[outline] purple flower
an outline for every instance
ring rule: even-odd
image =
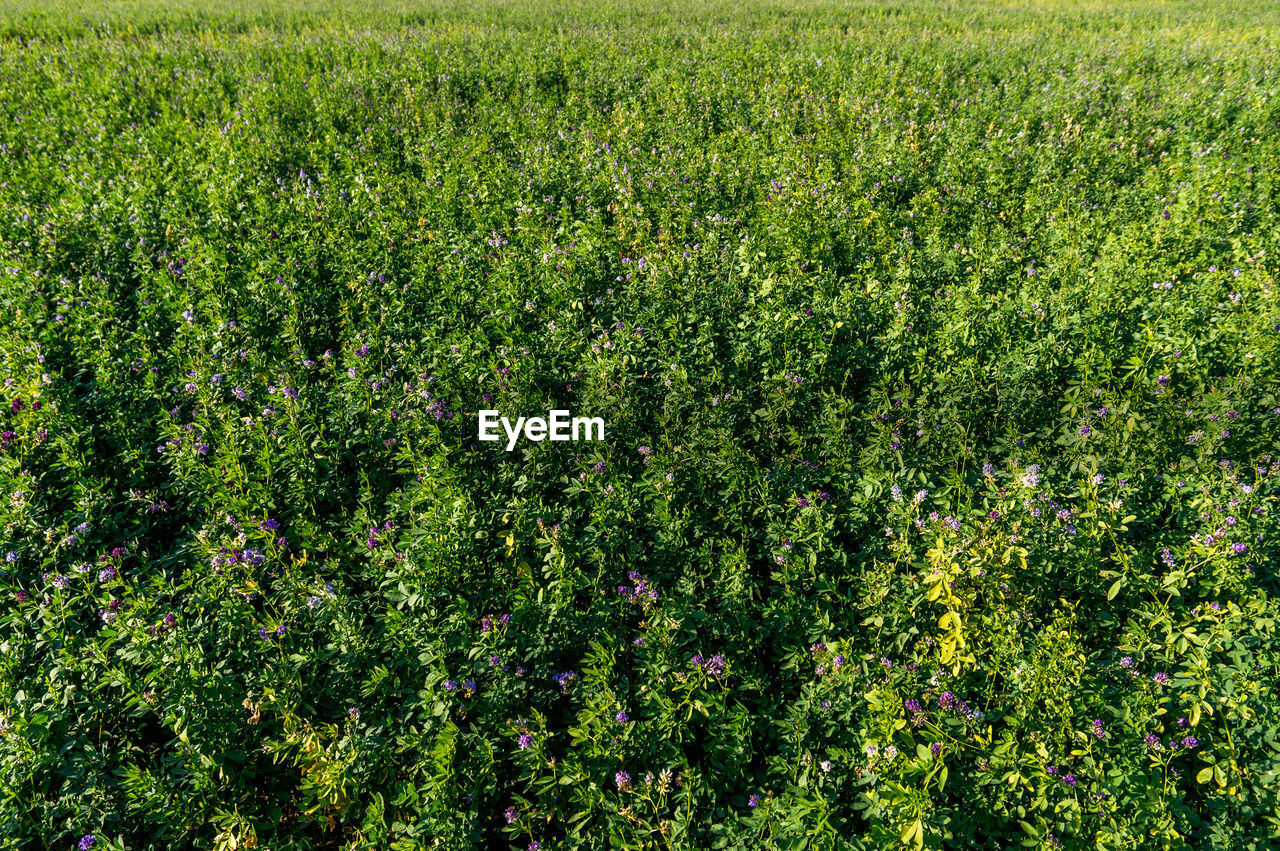
[[[1158,750],[1162,748],[1162,746],[1158,738],[1153,734],[1149,734],[1144,737],[1144,742],[1148,748]]]
[[[1091,731],[1098,740],[1104,739],[1108,736],[1102,721],[1099,719],[1094,719],[1091,723]]]
[[[750,808],[757,808],[762,800],[758,794],[751,794],[748,799],[747,803]]]
[[[620,791],[625,791],[631,786],[631,777],[627,771],[617,771],[614,779],[617,786]]]
[[[505,819],[508,824],[514,823],[520,819],[519,811],[513,806],[509,806],[504,812]]]
[[[702,667],[707,673],[717,677],[723,676],[726,669],[726,658],[722,655],[718,654],[703,662]]]
[[[530,748],[533,743],[533,737],[529,734],[525,733],[525,734],[520,735],[517,741],[518,747],[522,750]]]
[[[1063,779],[1063,781],[1067,786],[1075,788],[1078,784],[1078,780],[1074,775],[1068,774]]]
[[[454,691],[458,688],[458,684],[456,680],[449,679],[444,684],[444,689],[450,692]]]
[[[1232,544],[1231,548],[1236,555],[1241,555],[1248,552],[1249,548],[1246,544],[1237,542]]]
[[[78,844],[79,851],[87,851],[95,845],[96,841],[96,837],[91,834],[82,837]]]
[[[258,523],[258,529],[264,531],[276,531],[279,527],[279,522],[273,519],[269,518]]]
[[[1199,744],[1197,739],[1193,736],[1188,736],[1181,739],[1181,744],[1188,749],[1195,749]]]
[[[1159,685],[1166,685],[1170,680],[1169,674],[1162,672],[1157,672],[1153,677],[1153,682]]]
[[[629,720],[628,714],[624,711],[618,711],[615,716],[615,722],[622,724],[626,724]]]

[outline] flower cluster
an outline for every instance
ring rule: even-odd
[[[639,606],[642,610],[647,610],[656,604],[659,598],[659,591],[653,587],[649,580],[636,571],[632,571],[627,575],[634,585],[619,585],[617,591],[618,595],[629,603]]]
[[[724,676],[727,669],[727,661],[723,655],[717,654],[708,658],[704,658],[701,654],[696,654],[691,657],[690,663],[694,668],[699,668],[709,675],[719,678]]]

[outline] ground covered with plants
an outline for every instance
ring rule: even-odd
[[[1277,702],[1280,433],[1277,172],[1280,155],[1280,15],[1257,3],[1000,4],[931,2],[487,4],[213,3],[202,9],[137,0],[76,7],[7,0],[0,11],[0,849],[137,849],[1274,848],[1280,840],[1280,706]],[[561,409],[606,421],[605,442],[478,442],[480,409],[516,418]]]

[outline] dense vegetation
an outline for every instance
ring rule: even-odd
[[[0,849],[639,848],[1273,848],[1280,839],[1280,707],[1277,703],[1280,434],[1277,171],[1280,166],[1280,14],[1259,3],[994,4],[925,2],[697,4],[219,4],[203,8],[144,2],[0,6]],[[606,443],[479,443],[476,411],[492,407],[513,418],[560,408],[607,421]]]

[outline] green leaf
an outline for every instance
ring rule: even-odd
[[[1121,577],[1114,582],[1109,588],[1106,599],[1110,601],[1115,598],[1127,581],[1126,577]]]

